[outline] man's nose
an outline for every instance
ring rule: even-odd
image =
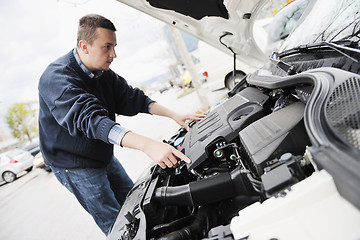
[[[112,51],[110,53],[110,57],[112,58],[116,58],[117,56],[115,50],[116,49],[112,49]]]

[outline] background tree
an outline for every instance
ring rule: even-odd
[[[21,141],[22,141],[27,138],[30,142],[32,141],[32,137],[35,132],[36,135],[37,131],[37,122],[35,118],[32,110],[30,110],[26,103],[16,103],[9,107],[6,117],[6,121],[10,129],[13,136]]]

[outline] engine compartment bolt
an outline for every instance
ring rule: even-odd
[[[222,159],[224,155],[224,151],[219,149],[216,149],[213,154],[215,158],[220,159]]]

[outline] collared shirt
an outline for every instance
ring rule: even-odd
[[[118,125],[115,125],[110,129],[108,137],[108,141],[113,144],[115,144],[121,146],[121,142],[124,136],[129,130],[117,124]],[[81,60],[77,52],[76,48],[74,48],[73,53],[76,60],[78,64],[81,68],[91,79],[100,77],[103,73],[103,71],[98,71],[94,72],[94,73],[88,70]],[[150,108],[152,104],[150,104],[149,108]]]
[[[95,71],[94,73],[87,69],[87,68],[83,63],[80,58],[77,52],[77,50],[78,49],[74,48],[73,53],[76,60],[78,64],[85,73],[92,79],[92,78],[96,78],[101,77],[101,76],[103,73],[103,71],[99,70],[100,71]]]

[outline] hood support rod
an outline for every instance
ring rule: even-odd
[[[220,35],[219,41],[220,43],[232,52],[233,56],[233,72],[232,74],[235,79],[236,71],[236,55],[237,55],[233,50],[232,48],[228,46],[224,43],[222,42],[222,38],[223,38],[229,35],[233,35],[233,34],[229,32],[225,32],[221,37]]]

